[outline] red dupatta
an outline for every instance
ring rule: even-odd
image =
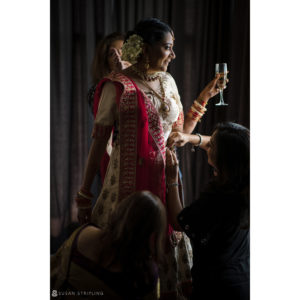
[[[120,73],[113,72],[101,81],[96,88],[94,106],[94,112],[96,113],[98,108],[100,96],[104,83],[111,80],[116,86],[116,99],[119,111],[120,156],[119,196],[120,201],[135,191],[148,190],[159,197],[164,204],[166,204],[165,164],[165,144],[162,126],[157,111],[149,98],[145,96],[131,79]],[[171,226],[169,225],[168,233],[172,232]]]

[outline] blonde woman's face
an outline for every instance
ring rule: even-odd
[[[118,40],[114,41],[111,45],[111,47],[117,49],[117,50],[121,57],[122,53],[122,48],[124,41],[122,40]]]
[[[124,41],[122,40],[117,40],[113,42],[112,43],[110,47],[111,48],[115,48],[117,51],[117,55],[118,53],[119,58],[121,58],[122,52],[122,48]],[[109,53],[107,60],[109,65],[110,71],[114,70],[116,65],[116,59],[115,55],[110,55]]]

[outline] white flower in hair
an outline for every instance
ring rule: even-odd
[[[138,63],[137,62],[137,60],[140,55],[142,51],[143,41],[142,37],[136,34],[132,34],[123,45],[122,50],[122,60],[124,60],[129,62],[132,64]]]

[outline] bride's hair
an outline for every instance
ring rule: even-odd
[[[133,31],[128,31],[125,38],[125,42],[131,35],[136,34],[142,37],[144,43],[151,45],[155,44],[157,42],[161,41],[167,33],[171,33],[172,37],[174,35],[172,30],[169,25],[156,18],[149,18],[143,20],[136,24],[136,25]]]

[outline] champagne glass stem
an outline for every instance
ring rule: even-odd
[[[215,104],[217,106],[227,106],[228,104],[224,102],[223,93],[223,89],[220,89],[220,99],[219,103]]]
[[[224,103],[223,93],[223,89],[220,89],[220,104],[223,105]]]

